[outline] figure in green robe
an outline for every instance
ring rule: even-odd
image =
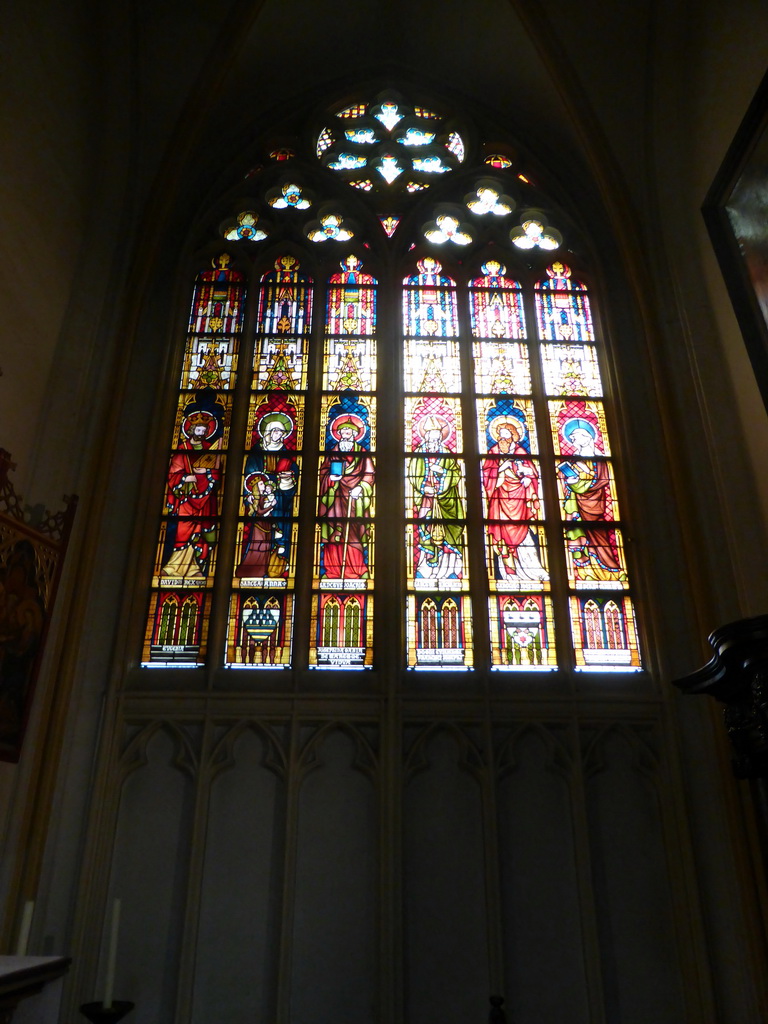
[[[414,516],[418,521],[415,532],[414,566],[416,579],[461,579],[463,575],[463,532],[464,504],[460,492],[461,470],[455,458],[445,454],[444,437],[448,426],[437,416],[426,416],[421,426],[422,442],[416,450],[417,456],[410,460],[409,477],[414,498]]]

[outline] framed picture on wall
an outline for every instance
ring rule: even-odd
[[[26,511],[7,474],[13,466],[8,452],[0,448],[0,760],[18,762],[36,683],[43,656],[48,629],[77,501],[75,497],[65,498],[65,509],[55,513],[42,512],[36,516]]]
[[[765,76],[751,104],[706,198],[702,210],[748,351],[764,403],[768,410],[768,75]]]

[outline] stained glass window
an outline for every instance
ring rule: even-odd
[[[473,213],[480,216],[490,214],[500,217],[504,217],[511,213],[514,208],[514,202],[507,196],[502,196],[493,184],[485,183],[480,183],[474,192],[465,197],[466,206]]]
[[[316,156],[320,156],[334,141],[333,133],[327,127],[322,129],[318,137],[316,149]]]
[[[290,209],[303,210],[309,208],[311,204],[310,200],[304,195],[301,186],[292,182],[288,182],[281,187],[279,191],[275,190],[273,194],[267,194],[267,200],[269,205],[278,210],[285,209]]]
[[[455,155],[459,162],[463,162],[465,158],[465,147],[462,139],[458,132],[451,132],[447,144],[447,148]]]
[[[402,636],[401,666],[422,672],[495,671],[505,680],[561,670],[623,672],[640,669],[640,655],[621,474],[609,435],[611,412],[602,382],[605,342],[593,313],[587,261],[567,247],[568,217],[496,151],[485,159],[438,103],[425,108],[389,91],[328,112],[298,175],[286,176],[286,149],[234,205],[217,238],[226,251],[199,266],[191,296],[159,510],[143,665],[164,667],[205,665],[285,673],[308,667],[324,680],[335,670],[361,681]],[[551,251],[564,240],[574,269]]]
[[[231,267],[230,255],[222,254],[213,261],[212,268],[200,272],[194,287],[166,475],[163,504],[152,583],[153,587],[143,655],[144,664],[198,665],[205,661],[211,590],[215,572],[221,511],[221,489],[226,467],[233,389],[235,384],[246,296],[244,273]]]
[[[429,256],[417,263],[417,273],[405,278],[403,297],[403,342],[405,437],[406,548],[408,603],[408,664],[415,667],[471,667],[472,647],[469,637],[469,577],[467,555],[465,467],[460,395],[462,390],[456,285],[453,279],[443,274],[441,264]],[[447,605],[445,592],[453,592]]]
[[[416,191],[428,187],[430,178],[449,173],[466,159],[466,144],[463,136],[456,130],[446,130],[444,113],[430,110],[392,97],[380,96],[379,101],[370,105],[363,103],[353,104],[337,114],[344,124],[343,129],[335,133],[325,126],[316,138],[315,153],[325,166],[341,175],[351,187],[389,190],[405,186],[408,191]],[[372,179],[367,176],[375,171]]]
[[[484,162],[489,165],[499,170],[510,168],[512,165],[512,161],[506,156],[499,154],[491,154],[486,157]]]
[[[308,338],[312,327],[313,280],[301,270],[300,262],[292,256],[282,256],[261,279],[253,363],[245,433],[235,561],[231,585],[226,664],[235,667],[262,665],[289,665],[291,658],[293,607],[296,576],[298,501],[302,482],[305,400],[307,381]]]
[[[510,233],[510,239],[517,248],[524,249],[533,249],[537,247],[546,250],[554,250],[559,248],[563,238],[557,230],[544,224],[539,220],[529,216],[523,219],[520,226],[513,229]]]
[[[372,665],[372,634],[376,492],[376,322],[377,308],[376,279],[362,269],[361,261],[353,254],[340,264],[340,271],[332,274],[328,283],[323,358],[315,551],[313,579],[312,635],[309,654],[310,664],[323,668],[360,668]]]
[[[544,500],[540,454],[532,392],[531,358],[526,339],[526,322],[521,284],[507,276],[506,267],[493,259],[481,267],[482,276],[471,279],[469,286],[478,431],[479,471],[483,499],[485,562],[488,577],[492,666],[502,670],[551,670],[556,664]]]
[[[258,226],[259,216],[253,211],[243,211],[237,217],[235,225],[227,224],[223,231],[224,237],[228,240],[242,240],[261,241],[267,237],[267,232]]]
[[[630,585],[625,553],[624,534],[617,496],[596,345],[579,343],[596,341],[586,285],[573,278],[570,267],[558,261],[549,266],[535,288],[536,315],[552,445],[568,587],[572,595],[570,602],[572,642],[577,667],[585,669],[620,670],[640,665],[633,605],[627,593]]]
[[[367,105],[363,103],[357,103],[349,106],[338,112],[337,116],[341,118],[350,119],[363,116],[367,110]]]

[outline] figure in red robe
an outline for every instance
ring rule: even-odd
[[[497,557],[498,575],[505,579],[516,578],[528,581],[543,581],[548,575],[540,562],[535,540],[528,521],[538,517],[538,473],[525,448],[520,444],[521,428],[519,421],[513,416],[497,416],[488,427],[496,443],[489,448],[489,454],[499,457],[483,459],[483,482],[488,504],[488,530],[492,550]]]
[[[363,451],[358,441],[365,435],[365,425],[356,414],[342,413],[330,425],[330,434],[337,439],[320,467],[319,480],[319,513],[323,518],[321,524],[321,574],[326,579],[363,579],[368,577],[368,528],[366,522],[360,520],[368,516],[373,497],[374,467],[372,459],[368,455],[354,454]]]
[[[177,452],[171,458],[168,473],[167,507],[176,523],[172,554],[160,571],[162,576],[190,580],[204,580],[207,574],[209,559],[216,538],[217,504],[216,493],[221,477],[219,442],[210,440],[217,430],[218,422],[213,414],[203,410],[189,414],[184,420],[181,429],[183,439]]]
[[[622,581],[626,579],[615,543],[613,530],[606,528],[610,523],[610,478],[606,461],[595,458],[597,434],[595,426],[588,420],[576,417],[565,422],[561,429],[562,436],[575,451],[575,458],[557,466],[564,492],[563,509],[565,519],[569,521],[566,537],[577,580]],[[589,523],[601,524],[604,528],[596,528]]]

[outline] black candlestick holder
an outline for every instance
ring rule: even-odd
[[[129,1001],[114,1000],[109,1008],[102,1002],[94,1002],[83,1004],[79,1008],[81,1013],[93,1024],[116,1024],[134,1008],[135,1004]]]

